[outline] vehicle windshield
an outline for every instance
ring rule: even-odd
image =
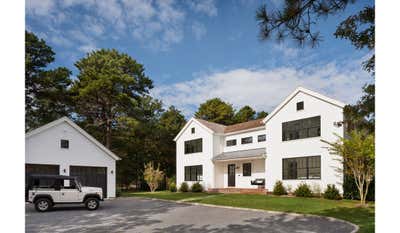
[[[78,188],[81,189],[82,185],[79,179],[80,178],[75,178],[75,182]]]

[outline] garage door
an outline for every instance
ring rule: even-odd
[[[25,195],[27,199],[28,190],[27,188],[28,180],[28,176],[32,174],[51,175],[59,175],[59,165],[54,165],[36,164],[25,164],[25,183],[26,191]],[[42,181],[45,182],[47,181]]]
[[[107,195],[107,168],[105,167],[97,167],[75,166],[70,166],[70,175],[73,176],[77,176],[80,180],[81,181],[83,186],[100,187],[103,189],[103,195],[106,199]]]

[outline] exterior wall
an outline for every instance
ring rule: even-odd
[[[334,122],[343,121],[343,112],[342,108],[333,105],[324,101],[311,96],[300,91],[273,117],[266,123],[267,140],[266,179],[266,188],[271,191],[274,185],[277,180],[282,180],[285,185],[290,185],[294,191],[298,184],[304,182],[314,186],[319,185],[322,192],[326,188],[327,184],[335,184],[338,189],[342,192],[343,175],[336,168],[342,168],[341,162],[335,160],[337,156],[330,155],[325,147],[328,146],[320,140],[334,141],[338,138],[334,137],[334,133],[343,136],[343,126],[339,127],[334,126]],[[310,156],[321,155],[321,179],[317,180],[283,180],[282,173],[282,158]],[[317,137],[293,140],[289,141],[282,141],[282,123],[288,121],[296,120],[315,116],[321,116],[321,136]],[[304,110],[296,111],[296,103],[304,100]]]
[[[261,129],[259,130],[251,131],[226,135],[224,138],[223,143],[223,151],[226,152],[236,151],[243,150],[254,149],[266,147],[266,141],[262,142],[258,142],[258,135],[261,135],[266,133],[265,129]],[[253,137],[253,143],[245,144],[241,145],[241,138],[249,137]],[[231,140],[236,138],[237,142],[237,145],[233,146],[226,146],[226,141]]]
[[[181,183],[185,181],[184,178],[184,167],[186,166],[203,165],[203,180],[200,182],[206,190],[210,188],[214,188],[214,165],[212,161],[213,154],[217,152],[220,145],[218,142],[220,140],[215,136],[203,126],[193,120],[188,127],[176,141],[176,182],[179,189]],[[184,154],[184,142],[190,140],[197,139],[202,137],[203,141],[203,145],[202,152],[198,153]],[[186,181],[190,187],[196,181]],[[193,135],[191,132],[191,128],[195,127],[195,132]]]
[[[235,176],[236,174],[235,181],[235,188],[257,188],[257,185],[251,185],[251,180],[258,178],[265,178],[265,159],[256,159],[252,160],[244,160],[232,161],[216,162],[215,167],[215,173],[216,179],[215,183],[216,188],[228,188],[228,164],[236,164]],[[251,176],[243,176],[243,163],[248,163],[251,162]]]
[[[109,198],[115,197],[116,173],[115,160],[99,148],[88,139],[67,123],[63,122],[44,131],[25,139],[25,161],[29,164],[49,164],[60,165],[59,175],[69,175],[69,168],[71,165],[86,166],[94,166],[107,167],[107,195]],[[60,139],[65,139],[69,140],[69,149],[64,149],[60,148]]]

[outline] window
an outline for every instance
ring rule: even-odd
[[[195,127],[191,128],[191,133],[194,134],[195,132],[195,128],[193,128]]]
[[[61,148],[63,148],[68,149],[69,147],[69,140],[61,139],[60,144],[61,142]]]
[[[309,157],[287,158],[282,160],[283,165],[282,176],[284,180],[295,179],[320,179],[321,177],[321,165],[320,156],[309,156]]]
[[[241,144],[247,144],[252,143],[252,139],[254,138],[251,137],[244,137],[246,138],[241,138]]]
[[[243,163],[243,176],[251,176],[251,163]]]
[[[202,176],[203,174],[202,169],[202,165],[199,165],[195,166],[186,166],[184,167],[185,171],[185,181],[202,181]]]
[[[301,102],[297,102],[296,106],[297,110],[297,111],[305,109],[304,108],[304,103],[302,100]]]
[[[184,150],[185,154],[195,153],[202,152],[202,138],[198,138],[200,139],[196,139],[187,141],[184,142]]]
[[[258,135],[258,142],[261,142],[266,141],[266,135],[264,134],[262,135]]]
[[[307,118],[293,121],[287,122],[282,123],[282,141],[286,141],[299,139],[312,137],[316,137],[320,136],[320,129],[321,119],[320,115],[315,117]]]
[[[233,140],[227,140],[226,142],[226,146],[235,146],[237,144],[237,140],[235,139],[231,139]]]

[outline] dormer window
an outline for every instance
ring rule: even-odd
[[[297,102],[297,111],[305,109],[304,108],[304,101],[300,101],[302,102]]]
[[[191,128],[191,133],[194,134],[195,132],[195,128],[193,128],[195,127]]]
[[[66,149],[70,148],[69,147],[69,140],[61,139],[60,144],[61,148]]]

